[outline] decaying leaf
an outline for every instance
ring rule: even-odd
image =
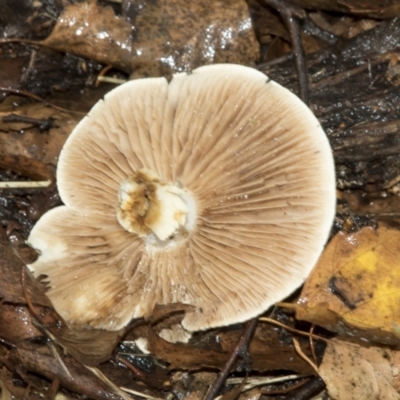
[[[398,344],[400,339],[400,230],[382,226],[375,230],[367,226],[356,233],[347,234],[343,232],[338,233],[328,245],[311,275],[306,282],[296,308],[297,319],[306,320],[342,334],[357,335],[372,341],[389,344]]]
[[[156,357],[168,363],[170,369],[181,368],[193,371],[203,368],[221,369],[225,364],[228,356],[233,352],[243,332],[243,327],[239,326],[229,328],[225,330],[217,330],[209,332],[199,332],[187,343],[171,343],[160,337],[165,331],[165,326],[161,325],[156,327],[139,327],[135,332],[135,337],[147,338],[147,350]],[[276,329],[266,324],[258,326],[250,343],[249,351],[252,369],[260,372],[277,369],[295,371],[302,374],[312,374],[316,372],[295,352],[294,345],[286,343],[280,339]],[[308,345],[305,340],[303,347],[306,353]],[[235,368],[240,364],[247,361],[239,360]],[[155,332],[163,326],[159,335]]]
[[[32,344],[25,343],[19,345],[16,349],[11,351],[10,360],[14,363],[20,365],[28,371],[44,376],[51,381],[56,376],[59,380],[61,385],[69,389],[74,392],[83,394],[90,398],[98,400],[121,400],[121,397],[111,391],[109,386],[100,379],[95,376],[92,372],[81,364],[75,361],[72,357],[64,356],[56,360],[53,353],[48,346],[43,346],[39,347]]]
[[[320,375],[326,384],[329,395],[335,400],[358,400],[362,399],[375,400],[391,400],[400,399],[400,396],[393,386],[393,378],[396,373],[396,368],[393,364],[393,353],[389,348],[369,347],[362,347],[358,345],[334,339],[328,343],[322,363],[319,369]]]
[[[132,26],[121,18],[116,16],[111,7],[104,7],[97,5],[97,1],[84,1],[86,2],[72,4],[66,7],[60,16],[51,34],[42,44],[64,52],[68,52],[99,61],[103,63],[112,65],[126,71],[130,69],[130,64],[132,40],[131,34],[132,30]]]
[[[46,180],[54,178],[53,174],[47,167],[45,163],[30,158],[23,155],[3,155],[0,159],[0,168],[5,169],[9,169],[15,173],[20,173],[25,176],[33,180]]]
[[[69,134],[80,119],[82,115],[72,112],[69,113],[56,110],[41,103],[33,103],[24,101],[21,97],[10,96],[0,104],[0,157],[5,155],[26,156],[35,160],[56,165],[59,154],[63,145]],[[53,121],[48,130],[40,131],[42,130],[31,122],[6,122],[1,118],[16,114],[39,122],[51,119]]]
[[[45,45],[63,52],[69,52],[107,64],[128,72],[133,72],[135,77],[140,77],[170,75],[175,72],[192,70],[199,66],[214,63],[225,63],[252,64],[259,59],[259,46],[256,39],[247,5],[244,0],[231,0],[228,8],[225,1],[217,1],[187,2],[183,0],[159,0],[135,5],[133,14],[127,16],[133,25],[115,15],[111,7],[102,7],[94,1],[87,1],[70,5],[65,8],[49,37],[41,43]]]
[[[135,77],[169,75],[174,72],[181,71],[190,71],[199,66],[214,63],[233,63],[251,65],[259,59],[259,46],[254,33],[248,6],[244,0],[230,0],[228,6],[225,0],[208,0],[199,2],[180,0],[160,0],[152,2],[143,2],[143,7],[139,14],[131,20],[138,34],[133,44],[132,63],[132,71]]]

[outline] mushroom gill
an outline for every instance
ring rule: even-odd
[[[41,253],[38,260],[29,266],[36,276],[45,275],[50,299],[63,318],[70,323],[113,330],[123,327],[133,318],[148,317],[155,305],[179,302],[194,305],[193,311],[187,311],[181,325],[190,332],[244,321],[261,313],[290,294],[301,285],[315,264],[327,239],[335,212],[335,182],[333,158],[327,138],[314,115],[296,96],[254,69],[235,65],[214,65],[175,75],[169,84],[165,78],[141,79],[124,84],[107,94],[78,125],[68,139],[60,155],[57,175],[60,194],[65,205],[52,210],[43,216],[31,232],[28,242]]]

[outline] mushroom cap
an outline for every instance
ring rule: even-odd
[[[29,266],[36,276],[46,275],[48,294],[56,309],[69,323],[113,330],[123,328],[132,318],[149,317],[155,305],[179,302],[194,305],[193,309],[186,312],[182,324],[185,329],[193,331],[242,322],[260,314],[289,295],[302,284],[315,264],[328,237],[335,212],[335,182],[333,157],[327,137],[313,114],[296,96],[255,69],[236,65],[220,65],[200,67],[189,74],[177,73],[169,84],[165,78],[144,79],[127,82],[108,93],[77,126],[66,142],[59,158],[57,176],[60,195],[65,205],[51,210],[42,217],[32,230],[28,242],[41,253],[38,260]],[[116,218],[117,195],[121,182],[143,167],[152,171],[164,182],[179,185],[192,194],[196,207],[196,219],[186,238],[173,245],[158,248],[121,227]]]

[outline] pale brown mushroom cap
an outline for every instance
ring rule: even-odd
[[[47,274],[48,294],[56,308],[68,322],[113,330],[126,325],[131,319],[149,315],[156,304],[179,302],[195,305],[197,311],[187,312],[182,324],[188,330],[198,330],[240,322],[256,316],[287,296],[302,284],[317,260],[328,237],[335,210],[335,182],[333,158],[327,138],[314,115],[296,96],[254,69],[235,65],[216,65],[198,68],[191,74],[177,74],[169,84],[163,77],[128,82],[107,94],[80,123],[68,139],[61,153],[57,175],[60,194],[66,206],[50,211],[35,225],[28,242],[43,254],[30,267],[36,275]],[[197,220],[187,238],[172,246],[157,249],[133,233],[129,233],[118,224],[115,210],[120,183],[140,168],[152,169],[165,183],[179,183],[192,194],[196,204]]]

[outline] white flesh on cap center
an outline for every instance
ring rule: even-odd
[[[159,177],[152,171],[144,168],[139,170],[134,174],[121,182],[118,194],[117,218],[121,226],[128,231],[146,239],[146,245],[157,247],[164,247],[169,244],[175,243],[180,239],[188,236],[188,230],[194,227],[195,213],[195,203],[190,194],[185,190],[174,184],[167,184],[161,181]]]

